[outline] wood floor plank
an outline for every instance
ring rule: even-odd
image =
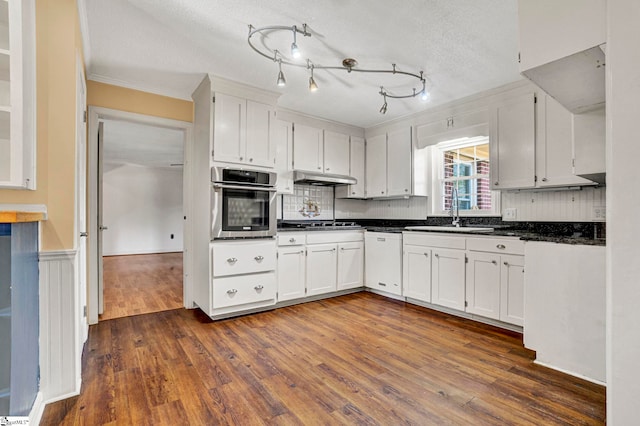
[[[368,293],[358,293],[213,323],[199,311],[180,309],[104,321],[91,328],[83,359],[83,383],[80,397],[47,405],[41,425],[199,424],[244,425],[383,424],[477,424],[482,425],[605,424],[605,396],[604,387],[533,364],[534,353],[523,348],[521,335]]]

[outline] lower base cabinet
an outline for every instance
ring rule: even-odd
[[[501,280],[500,311],[500,321],[520,326],[524,326],[524,298],[525,256],[503,255],[501,258]]]
[[[337,287],[338,290],[343,290],[362,287],[364,278],[364,243],[361,241],[338,244]]]
[[[402,234],[390,233],[380,233],[372,232],[365,235],[365,287],[396,295],[402,295]]]
[[[305,283],[306,275],[306,255],[304,246],[293,246],[289,247],[278,247],[277,275],[277,301],[285,301],[297,299],[305,297],[306,289]]]
[[[403,246],[403,276],[404,296],[410,298],[430,303],[431,301],[431,294],[432,282],[431,278],[432,250],[426,247],[407,244]]]
[[[450,308],[465,311],[465,252],[461,250],[434,248],[432,260],[432,303]]]
[[[307,266],[306,270],[307,296],[317,295],[332,292],[337,290],[337,244],[316,244],[307,246]]]

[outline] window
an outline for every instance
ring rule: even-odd
[[[497,215],[499,211],[499,198],[490,188],[490,167],[489,138],[485,136],[460,138],[440,143],[431,147],[432,151],[433,179],[432,214],[441,215],[449,214],[452,208],[456,210],[456,201],[455,192],[457,192],[457,206],[461,215],[471,216],[476,215]]]

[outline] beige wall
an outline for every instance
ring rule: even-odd
[[[193,122],[193,102],[154,94],[98,82],[92,81],[88,81],[87,94],[87,103],[91,106],[98,106],[123,111],[154,116],[171,119],[189,122]]]
[[[77,9],[75,0],[36,0],[36,103],[37,171],[37,187],[36,191],[18,190],[0,190],[0,203],[37,204],[45,204],[48,209],[48,220],[42,223],[42,249],[47,251],[73,248],[75,168],[75,140],[76,50],[81,51],[81,42]]]

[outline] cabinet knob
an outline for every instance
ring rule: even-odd
[[[546,178],[542,178],[543,183],[544,182],[547,182],[548,179],[545,177]]]
[[[336,251],[336,248],[333,248],[332,251]]]
[[[357,193],[354,191],[353,190],[352,195],[355,195]]]
[[[319,170],[321,170],[321,167],[319,166],[316,168]]]
[[[344,251],[346,249],[343,247],[341,247],[341,251]]]
[[[331,168],[326,168],[326,171],[329,171],[330,169]]]
[[[437,258],[439,258],[439,254],[438,255],[437,253],[433,255]]]
[[[404,189],[405,192],[408,192],[408,189]]]
[[[227,262],[231,264],[235,264],[237,262],[237,258],[229,258],[228,257]]]
[[[509,266],[509,263],[505,261],[505,262],[502,263],[506,266]]]
[[[381,194],[384,194],[386,192],[382,191],[381,190]]]
[[[235,295],[238,291],[237,289],[229,289],[231,290],[227,290],[227,294],[231,295]]]
[[[289,241],[291,243],[295,243],[296,241],[296,239],[294,238],[290,238]]]
[[[506,248],[506,246],[502,244],[498,244],[496,247],[501,250],[507,249]]]
[[[497,265],[497,261],[496,260],[492,260],[491,262],[493,265]]]
[[[242,155],[240,158],[239,156],[239,160],[242,161],[243,159]]]
[[[250,158],[249,161],[252,162],[253,162],[253,158]]]
[[[428,253],[424,253],[425,257],[428,257],[429,256]]]
[[[496,186],[500,183],[497,181],[495,183],[494,181],[494,186]]]
[[[381,286],[385,286],[388,284],[381,282],[377,283]]]
[[[264,288],[263,285],[257,285],[253,288],[257,291],[261,291]]]
[[[264,258],[263,256],[259,255],[253,258],[258,262],[261,262]]]

